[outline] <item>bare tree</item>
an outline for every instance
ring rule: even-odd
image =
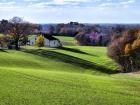
[[[18,49],[20,48],[20,44],[18,43],[22,42],[23,38],[24,40],[26,36],[27,37],[30,33],[31,34],[35,33],[38,29],[38,25],[34,24],[32,24],[23,20],[22,18],[18,17],[13,17],[13,18],[9,20],[9,24],[10,26],[8,32],[10,36],[11,34],[13,41],[14,39],[15,49],[19,50]]]

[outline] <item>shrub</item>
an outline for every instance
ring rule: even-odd
[[[140,61],[140,33],[139,35],[140,31],[140,30],[136,29],[135,29],[122,33],[124,34],[118,37],[114,40],[112,41],[108,47],[108,56],[116,62],[119,66],[121,71],[124,72],[131,72],[140,70],[140,65],[139,67]]]
[[[44,36],[43,35],[39,35],[36,41],[36,45],[39,47],[43,47],[45,43]]]
[[[10,37],[7,35],[2,35],[4,36],[0,36],[0,47],[3,48],[7,48],[8,45],[10,41]]]

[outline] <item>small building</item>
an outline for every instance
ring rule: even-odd
[[[44,46],[49,47],[61,47],[62,45],[59,39],[56,38],[50,35],[48,35],[44,37],[45,44],[44,45]],[[35,46],[37,38],[38,38],[38,35],[31,35],[33,36],[29,37],[29,41],[28,44],[32,46]]]

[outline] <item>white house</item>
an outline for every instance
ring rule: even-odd
[[[60,41],[58,41],[60,40],[52,36],[45,36],[44,38],[45,42],[45,46],[48,47],[61,47],[62,45]],[[30,37],[29,40],[28,44],[32,46],[34,46],[38,37],[37,35],[34,35]]]

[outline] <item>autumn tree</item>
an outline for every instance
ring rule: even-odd
[[[44,36],[43,35],[39,35],[36,41],[36,45],[39,47],[43,47],[45,43]]]
[[[121,71],[124,72],[132,72],[140,70],[140,65],[139,67],[140,61],[140,54],[139,56],[140,50],[140,30],[136,29],[131,29],[133,30],[129,30],[123,33],[124,34],[120,36],[113,40],[109,46],[108,47],[108,56],[114,60],[119,66]]]

